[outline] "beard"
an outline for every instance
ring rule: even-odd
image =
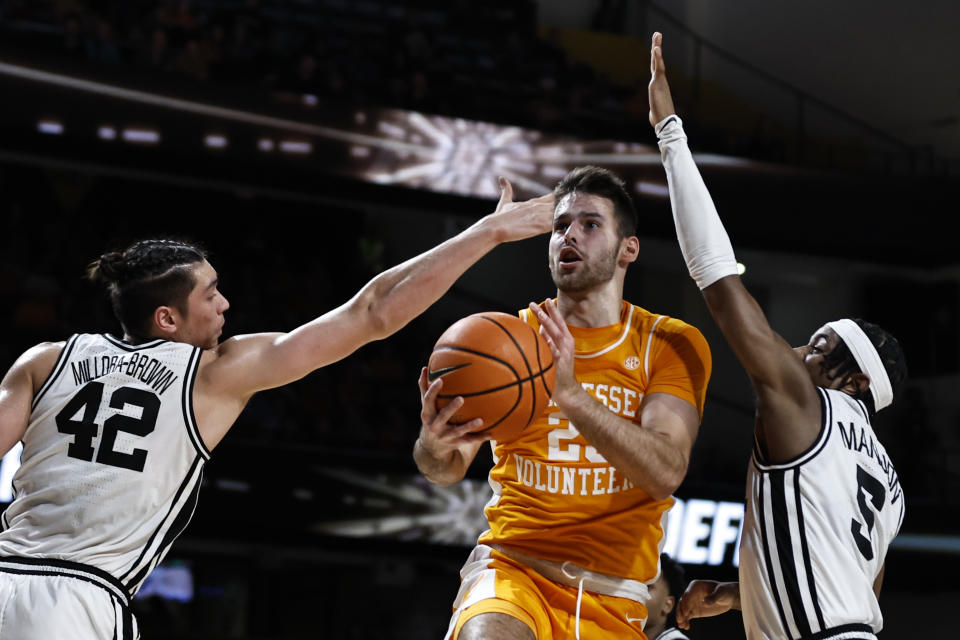
[[[550,268],[552,279],[559,290],[568,293],[576,293],[588,290],[596,286],[610,281],[614,276],[617,264],[617,246],[609,251],[590,260],[583,260],[575,271],[568,273],[561,273],[559,260],[551,261]]]

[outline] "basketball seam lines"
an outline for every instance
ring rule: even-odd
[[[531,387],[532,400],[530,414],[524,428],[532,422],[535,416],[536,404],[536,393],[535,384],[533,381],[534,374],[526,354],[519,344],[516,338],[512,335],[508,329],[494,319],[487,316],[480,316],[493,323],[504,332],[514,345],[521,357],[529,375],[530,376],[526,379],[530,381]],[[525,381],[518,381],[518,385],[521,389],[521,393],[516,403],[513,408],[514,411],[522,398],[522,386],[527,382]],[[539,353],[539,345],[537,342],[537,336],[534,332],[534,345]]]
[[[453,398],[458,396],[465,397],[471,397],[485,394],[505,389],[514,386],[520,386],[538,377],[542,378],[546,372],[553,368],[554,364],[552,362],[548,367],[540,372],[525,378],[520,378],[510,383],[496,387],[491,388],[469,393],[442,394],[438,394],[437,398]]]

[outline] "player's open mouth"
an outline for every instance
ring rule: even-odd
[[[562,264],[571,264],[582,261],[581,256],[577,252],[577,251],[571,248],[563,248],[558,257],[558,261]]]

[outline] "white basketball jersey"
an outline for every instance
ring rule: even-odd
[[[202,350],[187,344],[158,340],[131,346],[111,336],[82,334],[70,337],[48,379],[36,395],[23,443],[22,463],[13,480],[15,498],[3,514],[0,541],[0,563],[11,561],[22,568],[24,562],[56,566],[72,575],[86,568],[108,589],[122,588],[128,597],[133,595],[191,519],[200,487],[203,465],[210,456],[198,432],[192,409],[192,389]]]
[[[788,464],[766,464],[755,447],[747,478],[748,503],[740,553],[740,589],[744,623],[748,640],[815,638],[871,639],[881,630],[883,620],[872,586],[884,562],[887,549],[898,532],[904,518],[904,498],[895,468],[872,430],[865,405],[840,391],[820,389],[823,423],[819,439],[802,455]]]

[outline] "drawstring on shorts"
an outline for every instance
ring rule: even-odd
[[[580,617],[584,580],[587,576],[580,574],[578,581],[578,590],[575,617],[575,636],[576,640],[580,640]],[[561,570],[564,575],[573,580],[578,578],[575,573],[568,570],[568,566],[576,566],[568,561],[561,564]]]

